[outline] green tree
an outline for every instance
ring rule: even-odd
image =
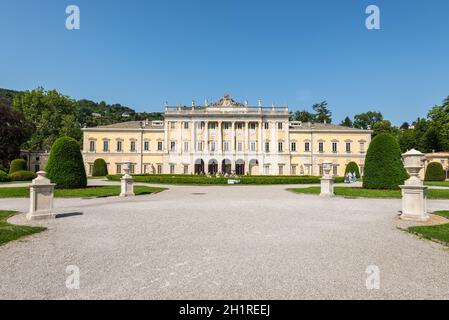
[[[360,178],[360,173],[359,166],[354,162],[352,161],[348,163],[345,169],[345,175],[350,172],[351,174],[355,172],[357,178]]]
[[[351,119],[347,116],[346,116],[344,120],[339,124],[342,126],[349,127],[353,127],[353,123]]]
[[[382,114],[379,112],[371,111],[367,111],[369,112],[358,114],[357,113],[354,117],[354,126],[355,128],[364,129],[373,128],[374,124],[384,119]]]
[[[16,159],[11,162],[9,173],[11,174],[15,172],[28,170],[26,161],[23,159]]]
[[[437,162],[432,162],[430,163],[429,163],[426,169],[425,176],[425,181],[444,181],[445,179],[445,175],[443,167],[441,163]]]
[[[54,143],[52,147],[46,168],[48,178],[54,183],[56,183],[56,187],[64,189],[83,188],[87,186],[87,179],[79,143],[72,138],[63,136],[65,137],[58,138]]]
[[[101,158],[99,158],[95,160],[93,165],[92,176],[95,177],[100,177],[107,176],[108,174],[107,164],[105,160]]]
[[[393,126],[389,120],[381,120],[383,121],[376,122],[373,126],[372,128],[373,132],[372,137],[374,137],[382,133],[388,133],[396,137],[398,136],[399,130],[399,129]]]
[[[296,111],[293,115],[293,121],[309,122],[313,122],[314,120],[314,115],[311,113],[305,110],[299,110],[301,111]]]
[[[398,189],[401,184],[406,180],[407,175],[402,162],[401,151],[398,143],[394,137],[390,134],[382,133],[375,137],[370,144],[366,157],[363,182],[363,187],[369,189]]]
[[[321,102],[313,105],[312,108],[315,112],[314,116],[314,120],[317,122],[322,123],[331,123],[332,121],[332,112],[329,110],[328,105],[326,101]]]

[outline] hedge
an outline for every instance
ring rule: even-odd
[[[108,171],[106,162],[104,159],[100,158],[94,161],[92,172],[92,176],[95,177],[103,177],[107,175],[108,175]]]
[[[399,185],[403,184],[407,178],[407,174],[402,162],[401,151],[398,142],[392,135],[385,133],[376,136],[371,142],[366,155],[365,166],[363,181],[363,187],[369,189],[399,189]]]
[[[239,180],[241,184],[251,185],[249,184],[259,185],[263,184],[267,185],[272,184],[320,184],[320,177],[314,176],[243,176],[234,178],[220,177],[210,177],[198,175],[161,175],[141,174],[133,175],[133,177],[135,182],[151,183],[169,184],[216,185],[226,185],[230,179]],[[119,174],[115,175],[108,175],[107,180],[119,181],[122,175]],[[344,181],[344,177],[335,177],[335,182],[340,183]]]
[[[357,179],[358,178],[360,178],[360,172],[359,167],[356,163],[352,161],[347,164],[345,171],[345,175],[350,172],[352,175],[355,171]]]
[[[26,161],[23,159],[16,159],[11,162],[10,167],[9,174],[13,173],[17,171],[24,171],[28,170]]]
[[[56,188],[66,189],[83,188],[87,186],[87,179],[83,160],[78,142],[72,138],[64,136],[65,137],[58,138],[54,143],[52,147],[46,168],[48,178],[54,183],[56,183]]]
[[[2,170],[0,170],[0,182],[7,182],[11,181],[11,180],[8,174]]]
[[[11,181],[30,181],[36,178],[37,176],[34,172],[28,171],[16,171],[16,172],[9,174]]]
[[[443,181],[445,180],[445,176],[443,167],[441,163],[437,162],[432,162],[428,164],[425,174],[425,181]]]

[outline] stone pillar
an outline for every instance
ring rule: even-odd
[[[331,174],[330,174],[332,167],[332,162],[331,162],[327,160],[323,162],[323,176],[321,179],[321,191],[320,196],[334,196],[334,180]]]
[[[222,143],[222,121],[218,121],[218,150],[220,154],[221,154],[223,150]]]
[[[124,161],[124,171],[126,173],[122,176],[121,181],[121,190],[120,197],[123,197],[134,196],[134,190],[133,179],[131,175],[130,177],[130,166],[131,162],[129,161]]]
[[[424,167],[425,155],[414,149],[412,149],[402,155],[404,162],[404,166],[410,177],[409,179],[405,181],[405,184],[400,186],[402,193],[402,213],[400,218],[405,220],[420,221],[428,221],[430,218],[427,212],[426,201],[426,192],[428,187],[424,186],[422,182],[419,178],[419,172]]]
[[[30,209],[26,217],[29,220],[51,219],[55,218],[55,213],[53,212],[54,184],[46,177],[46,173],[43,171],[39,171],[37,173],[38,177],[31,182],[33,183],[29,185],[30,189]]]
[[[245,123],[245,137],[244,144],[245,144],[243,148],[243,152],[246,153],[250,150],[249,145],[249,123],[247,120]],[[245,169],[246,171],[246,168]]]
[[[235,129],[236,122],[234,122],[236,121],[232,122],[232,136],[231,147],[231,151],[234,155],[235,154],[236,148],[236,140],[235,142],[236,138],[236,127]]]
[[[192,120],[191,123],[192,128],[191,129],[191,144],[190,152],[192,153],[196,152],[196,147],[197,149],[196,142],[196,122]]]
[[[203,149],[204,150],[208,153],[209,151],[209,122],[207,121],[205,121],[205,131],[206,129],[205,136],[205,145]]]

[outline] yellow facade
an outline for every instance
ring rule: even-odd
[[[207,173],[267,175],[320,175],[322,161],[331,160],[334,165],[333,175],[343,176],[347,162],[353,161],[358,164],[363,175],[365,154],[371,139],[371,131],[320,123],[302,123],[289,121],[290,112],[287,107],[262,107],[261,100],[256,108],[236,102],[227,95],[212,105],[206,102],[204,106],[178,107],[165,107],[164,121],[133,121],[100,127],[83,129],[84,135],[83,153],[87,173],[91,173],[93,162],[98,158],[106,159],[109,173],[122,173],[122,162],[129,160],[133,163],[132,168],[133,173],[168,174],[190,174]]]

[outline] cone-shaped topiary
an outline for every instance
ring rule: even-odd
[[[426,169],[425,176],[425,181],[443,181],[445,180],[445,176],[442,164],[438,162],[433,162],[429,163]]]
[[[401,151],[398,143],[392,135],[385,133],[376,136],[372,141],[367,152],[365,163],[365,167],[363,181],[363,187],[369,189],[398,189],[400,185],[404,183],[408,176],[402,162]]]
[[[17,171],[23,171],[27,170],[27,164],[25,160],[23,159],[16,159],[11,162],[10,167],[9,174],[13,173]]]
[[[87,179],[79,144],[77,141],[72,138],[64,136],[56,140],[52,146],[46,169],[48,178],[54,183],[56,183],[56,188],[68,189],[75,188],[84,188],[87,184]]]
[[[357,179],[358,178],[360,178],[360,174],[359,167],[355,162],[349,162],[346,167],[345,172],[345,177],[348,172],[352,173],[352,175],[355,171]]]
[[[100,158],[94,161],[92,172],[92,176],[95,177],[102,177],[108,175],[108,172],[107,165],[104,159]]]

